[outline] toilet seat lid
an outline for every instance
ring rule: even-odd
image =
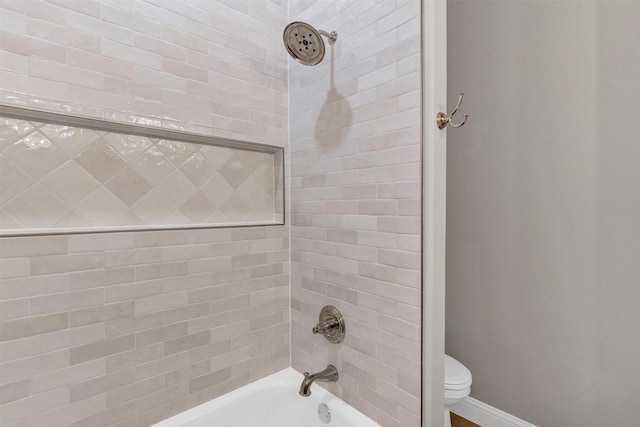
[[[445,354],[445,389],[454,390],[458,390],[466,388],[470,386],[472,382],[472,375],[468,368],[452,357]]]

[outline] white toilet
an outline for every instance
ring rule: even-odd
[[[470,394],[472,381],[472,375],[468,368],[452,357],[445,354],[445,388],[444,392],[445,404],[445,418],[444,427],[451,427],[450,412],[450,407],[466,398]]]

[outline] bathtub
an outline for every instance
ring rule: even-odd
[[[290,367],[274,374],[179,414],[156,424],[152,427],[311,427],[380,427],[379,425],[314,382],[311,389],[312,393],[310,397],[301,397],[298,392],[303,376]]]

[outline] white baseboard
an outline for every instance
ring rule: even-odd
[[[461,402],[451,407],[451,411],[483,427],[536,427],[536,426],[498,409],[470,397],[468,397]]]

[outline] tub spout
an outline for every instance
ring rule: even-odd
[[[338,379],[338,372],[335,366],[329,364],[328,367],[322,371],[317,373],[311,374],[307,372],[304,373],[304,379],[300,387],[299,394],[306,397],[311,394],[311,387],[312,383],[316,381],[325,382],[336,382]]]

